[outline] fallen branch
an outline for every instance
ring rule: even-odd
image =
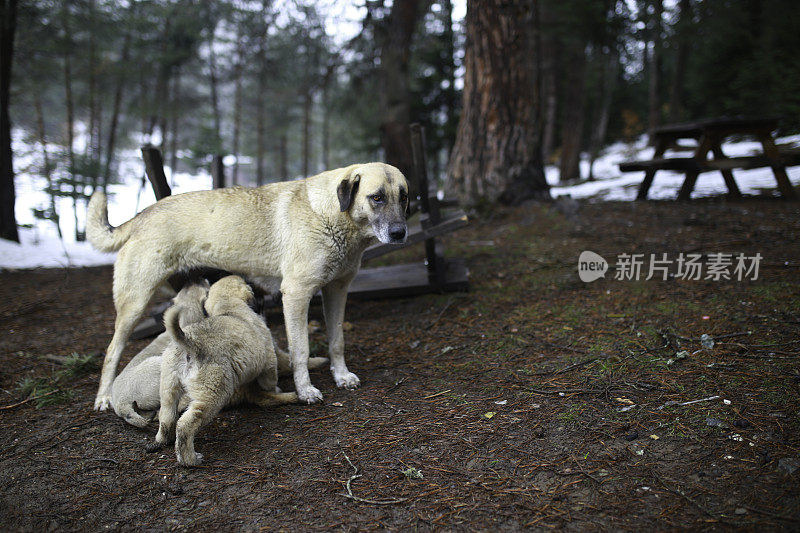
[[[721,396],[717,395],[709,397],[690,401],[685,402],[669,401],[656,409],[661,410],[665,407],[670,406],[684,406],[693,404],[701,402],[710,401],[716,400],[721,398]]]
[[[362,477],[358,472],[357,468],[346,454],[342,452],[347,461],[354,470],[354,474],[347,480],[346,485],[347,494],[340,493],[340,495],[359,502],[364,503],[378,505],[389,505],[402,503],[408,500],[408,498],[385,500],[372,500],[366,499],[353,495],[351,487],[351,483],[356,479]]]
[[[438,315],[435,320],[428,324],[424,329],[427,330],[431,329],[441,318],[453,302],[453,297],[450,297],[443,308]]]
[[[0,410],[4,410],[13,408],[24,404],[28,402],[40,399],[51,395],[60,391],[57,389],[38,396],[33,396],[26,398],[26,399],[11,405],[5,406],[0,407]]]

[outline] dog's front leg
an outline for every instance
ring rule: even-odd
[[[300,283],[284,283],[281,288],[283,307],[290,353],[292,357],[294,381],[297,394],[300,401],[309,404],[321,401],[323,397],[321,392],[311,384],[308,368],[309,347],[308,334],[308,306],[315,289]]]
[[[361,381],[355,374],[349,371],[345,363],[344,352],[344,340],[343,329],[344,313],[348,290],[352,277],[346,279],[333,281],[322,289],[324,315],[325,319],[331,363],[331,371],[338,388],[356,389]]]

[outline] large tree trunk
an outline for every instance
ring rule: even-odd
[[[559,47],[556,33],[554,29],[554,18],[546,2],[538,2],[539,14],[538,20],[539,34],[538,58],[539,62],[540,90],[541,105],[543,110],[542,123],[542,156],[544,162],[549,162],[554,148],[558,106],[558,82],[557,70]]]
[[[1,0],[0,7],[0,68],[0,238],[19,242],[19,238],[15,216],[15,192],[14,175],[11,144],[11,129],[9,112],[10,96],[10,83],[12,70],[13,50],[17,16],[17,0]]]
[[[422,14],[421,0],[395,0],[387,20],[383,20],[378,30],[378,37],[381,49],[381,58],[379,70],[382,118],[381,125],[381,141],[384,149],[386,162],[395,166],[406,176],[410,176],[413,168],[413,160],[410,139],[410,109],[409,64],[413,33],[417,22]]]
[[[564,73],[564,88],[561,125],[560,182],[570,181],[580,179],[580,157],[583,134],[585,97],[584,91],[587,65],[584,42],[576,36],[568,39],[564,46],[566,57]]]
[[[455,41],[452,19],[452,13],[453,9],[451,0],[442,0],[441,3],[444,21],[446,21],[443,35],[444,49],[443,54],[445,58],[442,67],[445,73],[444,79],[448,82],[448,87],[443,92],[443,104],[445,108],[446,117],[445,121],[444,156],[445,160],[449,159],[455,139],[455,135],[458,123],[459,105],[458,93],[456,86]],[[441,153],[437,153],[433,160],[433,175],[437,184],[441,181],[440,169]]]
[[[533,198],[550,198],[542,164],[538,106],[535,95],[532,26],[534,2],[530,0],[510,4],[502,0],[476,0],[469,3],[466,18],[466,33],[465,76],[463,94],[463,108],[456,141],[450,160],[448,190],[457,194],[462,203],[472,205],[487,201],[514,204]]]

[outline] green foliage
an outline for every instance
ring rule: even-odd
[[[82,354],[74,353],[64,358],[61,364],[61,368],[53,372],[49,377],[38,377],[28,376],[20,380],[17,385],[17,392],[26,398],[32,398],[36,409],[49,405],[55,405],[65,403],[73,399],[74,392],[68,388],[74,380],[98,370],[100,366],[97,354]]]

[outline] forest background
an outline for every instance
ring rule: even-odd
[[[482,180],[487,169],[457,169],[450,155],[462,136],[460,151],[469,159],[480,151],[467,124],[459,125],[463,110],[492,85],[465,88],[465,79],[512,78],[504,94],[483,94],[498,107],[516,105],[511,116],[499,114],[494,129],[512,132],[518,107],[532,110],[523,144],[535,154],[535,164],[556,163],[563,182],[594,178],[591,163],[611,141],[632,141],[663,123],[726,115],[779,116],[783,135],[800,131],[800,32],[800,10],[792,0],[534,0],[511,2],[483,0],[368,0],[364,2],[281,0],[244,1],[158,0],[123,2],[100,0],[3,0],[3,73],[4,104],[14,136],[40,155],[23,172],[46,177],[51,203],[36,208],[35,216],[58,225],[61,216],[75,217],[75,239],[84,238],[78,218],[94,188],[132,179],[118,163],[120,151],[151,142],[162,150],[169,174],[207,169],[214,154],[225,156],[229,184],[254,185],[305,176],[358,161],[385,160],[409,172],[408,123],[425,125],[429,163],[440,188],[467,204],[518,200],[527,195],[503,196],[503,186],[466,187],[464,181]],[[504,43],[525,42],[525,50],[500,51],[500,63],[481,66],[474,49],[484,40]],[[9,176],[3,163],[3,237],[14,239],[8,221]],[[59,212],[57,198],[70,198],[73,213]],[[540,180],[531,185],[547,196],[547,182]],[[589,172],[581,175],[580,157],[590,160]],[[512,168],[514,156],[499,155]]]

